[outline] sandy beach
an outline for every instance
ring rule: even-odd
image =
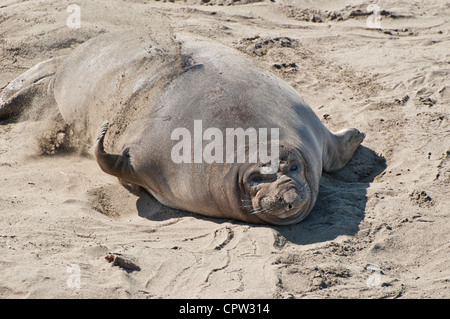
[[[165,207],[144,191],[131,191],[100,170],[91,153],[59,151],[61,128],[55,125],[55,108],[47,108],[48,98],[34,99],[21,115],[0,122],[0,298],[370,298],[431,298],[446,299],[450,297],[450,23],[450,4],[445,0],[427,1],[321,1],[277,0],[273,1],[193,0],[171,2],[102,0],[91,1],[1,0],[0,8],[0,92],[14,79],[41,61],[68,54],[87,40],[106,33],[138,28],[157,15],[166,21],[154,32],[166,32],[167,25],[175,32],[188,32],[212,39],[240,51],[262,68],[270,71],[287,82],[298,91],[331,131],[353,126],[366,133],[366,139],[345,168],[335,174],[323,174],[316,206],[306,220],[291,226],[258,226],[226,219],[209,218]],[[72,27],[70,6],[74,4],[80,11],[79,27]]]

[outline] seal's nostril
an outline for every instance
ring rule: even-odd
[[[292,205],[290,204],[288,204],[288,208],[289,210],[292,209]]]

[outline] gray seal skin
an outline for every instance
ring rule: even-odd
[[[75,133],[94,145],[93,152],[102,171],[120,178],[122,182],[143,187],[164,205],[212,217],[229,218],[257,224],[289,225],[301,221],[311,212],[317,199],[322,171],[331,172],[341,169],[350,159],[366,135],[355,129],[345,129],[335,133],[329,131],[299,94],[285,82],[267,71],[259,69],[239,52],[216,42],[186,34],[177,34],[176,39],[153,39],[147,34],[133,34],[125,32],[97,37],[81,45],[67,57],[50,60],[28,71],[8,86],[0,97],[0,118],[18,111],[20,98],[31,91],[36,82],[48,80],[48,90],[53,94],[65,122],[71,125]],[[171,133],[177,128],[187,128],[190,132],[194,132],[194,120],[202,120],[203,129],[213,127],[225,132],[227,128],[279,128],[279,172],[264,175],[261,169],[269,163],[174,163],[171,157],[172,147],[179,141],[171,140]]]

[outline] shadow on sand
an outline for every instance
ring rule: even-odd
[[[285,227],[276,227],[276,230],[290,242],[303,245],[332,240],[341,235],[355,235],[359,230],[359,226],[365,215],[367,200],[367,190],[373,180],[384,171],[387,165],[384,157],[378,155],[370,149],[363,146],[360,146],[351,160],[342,170],[332,174],[323,174],[321,179],[318,198],[314,209],[306,219],[298,224]]]

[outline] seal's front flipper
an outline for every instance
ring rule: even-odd
[[[352,129],[344,129],[336,133],[330,133],[329,137],[326,142],[323,157],[323,170],[326,172],[334,172],[343,168],[352,157],[357,148],[361,144],[365,137],[365,133],[359,131],[353,127]]]
[[[53,76],[56,72],[59,65],[64,57],[56,57],[40,63],[36,65],[18,77],[7,85],[0,95],[0,119],[6,118],[20,113],[32,99],[42,85],[48,85]],[[50,86],[47,91],[51,91]]]

